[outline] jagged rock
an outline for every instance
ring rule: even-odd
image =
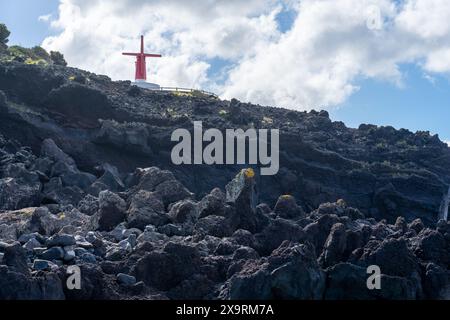
[[[433,263],[427,263],[423,283],[424,291],[427,299],[448,300],[450,299],[450,271]]]
[[[99,195],[99,210],[97,214],[93,216],[94,219],[98,225],[98,230],[103,231],[108,231],[112,230],[115,226],[124,220],[126,216],[125,212],[126,208],[126,204],[124,200],[116,194],[112,192],[108,191],[102,191]]]
[[[155,187],[164,181],[175,180],[174,176],[171,172],[166,170],[162,170],[156,167],[144,168],[146,169],[137,168],[130,179],[129,185],[133,185],[136,191],[141,190],[154,191]]]
[[[383,274],[406,277],[408,277],[417,272],[419,269],[417,258],[413,254],[407,247],[407,242],[403,239],[386,239],[377,246],[373,248],[367,247],[363,255],[360,260],[362,262],[366,265],[379,265]]]
[[[229,240],[227,239],[223,239],[217,246],[213,253],[216,255],[230,255],[234,253],[239,247],[239,245],[233,243]]]
[[[275,206],[274,211],[274,212],[278,217],[286,219],[291,219],[302,218],[304,217],[304,213],[301,207],[298,206],[295,200],[295,198],[289,195],[282,195],[284,196],[280,196]]]
[[[326,214],[321,216],[314,222],[307,225],[304,229],[305,234],[308,239],[314,246],[317,250],[321,250],[323,247],[332,227],[334,224],[339,223],[339,218],[335,215]]]
[[[180,182],[176,180],[172,173],[155,167],[136,170],[132,179],[137,184],[134,188],[135,192],[142,190],[154,192],[155,196],[159,197],[163,202],[165,207],[172,203],[192,197],[192,193],[187,190]]]
[[[203,218],[209,215],[215,215],[220,216],[224,215],[225,196],[219,188],[215,188],[198,203],[199,218]]]
[[[126,257],[129,252],[130,251],[125,248],[119,247],[112,247],[107,250],[105,257],[106,260],[113,261],[118,261],[122,260]]]
[[[9,210],[15,210],[23,208],[37,206],[40,202],[40,194],[41,184],[39,180],[32,183],[28,183],[24,182],[20,179],[16,178],[4,178],[0,180],[0,209]]]
[[[307,245],[297,244],[286,241],[266,259],[262,259],[259,261],[249,260],[244,266],[240,272],[235,274],[227,282],[221,293],[221,298],[231,299],[319,299],[322,297],[325,287],[325,276],[317,264],[313,249]]]
[[[49,176],[51,172],[51,169],[54,163],[53,161],[46,157],[39,157],[41,158],[37,158],[32,165],[32,170],[36,171],[41,172],[46,175]]]
[[[255,212],[256,203],[255,176],[253,169],[244,169],[229,183],[226,186],[226,202],[234,205],[236,212],[236,214],[239,218],[239,228],[246,229],[252,232],[258,231],[258,221]]]
[[[87,189],[96,179],[97,178],[93,175],[85,172],[81,172],[77,170],[71,170],[73,171],[66,172],[62,174],[61,175],[61,179],[63,186],[67,186],[72,187],[74,186],[79,188],[83,190]]]
[[[168,215],[164,211],[164,205],[162,201],[153,193],[145,190],[141,190],[132,196],[130,206],[127,212],[127,216],[128,226],[132,228],[136,228],[144,230],[147,225],[151,225],[160,226],[168,223],[169,219]]]
[[[218,237],[227,237],[232,235],[236,228],[228,218],[221,216],[211,215],[204,218],[198,220],[194,227],[194,233],[201,236],[210,235]]]
[[[29,221],[31,216],[35,210],[35,208],[24,208],[24,209],[2,213],[0,215],[0,241],[14,241],[24,233],[25,233],[28,228]]]
[[[60,247],[53,247],[47,250],[46,250],[40,255],[41,259],[52,261],[57,260],[62,260],[64,257],[64,250]]]
[[[88,252],[85,253],[81,254],[79,261],[90,264],[95,264],[97,261],[96,256]]]
[[[182,200],[172,205],[168,214],[172,221],[176,223],[195,223],[199,216],[199,211],[196,203],[190,200]]]
[[[46,239],[46,237],[36,232],[32,233],[24,233],[16,240],[22,244],[25,244],[31,240],[36,240],[40,243],[42,244],[45,243]]]
[[[49,182],[44,185],[43,196],[43,202],[47,204],[52,203],[63,205],[67,205],[72,204],[77,205],[79,201],[83,198],[83,191],[76,186],[64,187],[62,181],[60,177],[52,177]]]
[[[17,240],[17,228],[14,224],[14,226],[11,226],[7,224],[0,224],[0,239],[2,239],[4,241],[13,241]]]
[[[89,216],[93,215],[98,211],[99,207],[99,203],[98,198],[95,197],[89,194],[88,193],[78,204],[78,209],[83,213]]]
[[[50,159],[55,162],[59,161],[66,164],[70,166],[76,166],[75,161],[58,147],[52,139],[46,139],[42,142],[41,151],[41,155],[42,157],[46,157]]]
[[[235,100],[227,102],[195,94],[188,97],[162,92],[139,90],[139,95],[132,92],[129,82],[117,82],[75,69],[51,65],[44,67],[14,63],[0,63],[0,262],[0,298],[132,299],[162,297],[176,299],[218,299],[218,290],[224,285],[221,297],[230,297],[230,293],[254,299],[263,296],[275,298],[306,297],[387,299],[402,298],[448,298],[448,273],[450,237],[450,223],[443,221],[436,223],[441,202],[448,190],[450,149],[436,137],[424,132],[413,133],[388,127],[362,125],[357,129],[347,129],[343,123],[331,121],[326,112],[299,112],[255,106]],[[213,166],[171,166],[171,133],[177,128],[191,129],[193,119],[201,119],[210,126],[222,130],[234,127],[280,129],[280,172],[274,176],[256,176],[252,170],[242,170],[241,165]],[[61,289],[67,265],[79,265],[82,270],[82,291]],[[368,264],[379,264],[382,271],[382,290],[369,292],[364,288]],[[24,264],[14,263],[4,249],[18,238],[25,254]],[[47,248],[47,238],[68,233],[76,239],[75,245],[59,242]],[[116,274],[135,275],[136,270],[143,281],[130,286],[120,285]],[[43,266],[40,259],[46,250],[59,251],[54,262]],[[319,254],[322,267],[328,267],[326,286],[323,292],[322,268],[314,261]],[[102,191],[116,193],[102,206],[97,198]],[[276,250],[285,239],[295,242],[288,248]],[[149,164],[174,171],[156,168],[135,169]],[[297,247],[307,247],[308,254],[298,253]],[[307,214],[300,213],[295,197]],[[278,198],[282,194],[291,194],[292,199]],[[229,182],[225,195],[219,190]],[[152,221],[161,215],[166,222]],[[311,285],[313,276],[318,276],[316,285]],[[42,147],[40,157],[32,153]],[[195,192],[197,201],[184,186]],[[136,223],[143,231],[129,227]],[[13,271],[19,265],[24,273]]]
[[[99,168],[96,169],[100,169],[103,173],[100,178],[95,182],[99,183],[105,186],[107,186],[108,190],[115,192],[121,191],[125,189],[124,183],[123,183],[118,170],[116,167],[111,165],[107,163],[105,163]]]
[[[134,276],[126,275],[128,274],[119,273],[117,276],[117,281],[122,284],[127,286],[131,286],[135,284],[136,284],[136,279]]]
[[[256,206],[256,210],[257,214],[269,216],[271,216],[273,218],[277,217],[276,216],[274,213],[272,216],[271,215],[272,211],[270,207],[267,204],[263,203]]]
[[[104,300],[108,299],[115,300],[120,298],[119,294],[117,293],[116,282],[114,278],[103,273],[99,267],[91,264],[84,264],[80,266],[81,280],[81,286],[80,290],[70,290],[64,287],[64,292],[66,299],[73,300]]]
[[[340,263],[327,270],[327,286],[324,298],[327,300],[362,300],[385,299],[411,300],[416,298],[416,290],[413,282],[401,277],[393,276],[389,276],[382,274],[380,279],[381,289],[368,290],[367,281],[368,275],[365,268],[348,263]]]
[[[98,197],[101,191],[105,191],[108,190],[109,192],[110,187],[103,183],[99,181],[95,181],[86,191],[91,195],[95,197]]]
[[[179,236],[185,236],[189,233],[186,232],[186,228],[183,228],[182,226],[171,224],[168,224],[158,227],[158,232],[159,232],[168,236],[168,237]]]
[[[326,203],[320,204],[318,209],[314,212],[321,215],[335,215],[339,217],[348,217],[353,220],[364,219],[365,217],[363,213],[356,209],[351,207],[348,207],[346,203],[343,199],[340,199],[334,203]]]
[[[192,277],[183,281],[177,286],[171,289],[167,294],[170,299],[203,299],[207,298],[209,293],[214,289],[214,282],[209,279],[206,275],[200,274],[194,274]]]
[[[406,233],[408,230],[408,226],[404,217],[398,217],[395,223],[395,228],[402,233]]]
[[[268,255],[282,244],[283,241],[287,240],[295,242],[300,242],[306,239],[306,234],[299,226],[288,220],[279,218],[272,221],[262,232],[255,235],[255,245],[258,252],[263,256]]]
[[[169,180],[163,182],[157,186],[156,186],[155,190],[155,194],[161,198],[163,202],[166,207],[170,204],[193,196],[193,194],[186,189],[181,183],[176,180]]]
[[[424,229],[424,225],[421,219],[415,219],[415,220],[411,222],[408,226],[409,229],[413,229],[417,234],[420,233],[421,230]]]
[[[96,143],[102,144],[134,152],[142,153],[148,155],[152,155],[152,149],[149,143],[149,133],[146,125],[142,123],[121,123],[111,120],[105,120],[101,122],[101,128],[95,139]]]
[[[150,225],[145,228],[145,229],[143,233],[139,235],[137,239],[138,243],[147,243],[145,242],[152,243],[163,243],[163,242],[168,240],[168,237],[164,234],[157,232],[155,227],[151,225]]]
[[[347,239],[347,235],[345,225],[338,223],[333,226],[327,239],[324,246],[323,251],[319,259],[319,260],[324,267],[332,266],[338,262],[342,261],[343,255],[346,249]]]
[[[252,233],[246,230],[240,229],[238,230],[236,230],[231,237],[235,242],[239,244],[244,246],[253,247],[255,243],[255,239]]]
[[[61,281],[57,274],[53,273],[46,273],[41,276],[37,276],[31,277],[22,273],[13,272],[6,267],[0,265],[0,299],[5,300],[61,300],[65,298]]]
[[[257,251],[250,247],[240,247],[236,249],[233,254],[233,260],[242,260],[240,259],[248,260],[253,259],[255,260],[259,258]]]
[[[12,271],[26,275],[29,275],[29,271],[27,263],[27,254],[24,248],[17,242],[14,243],[3,248],[4,255],[2,263],[10,268]]]
[[[427,229],[423,229],[419,234],[413,241],[413,246],[414,254],[421,259],[427,261],[432,261],[441,265],[446,266],[450,266],[450,249],[447,244],[444,237],[438,231]]]
[[[31,215],[31,219],[27,223],[26,230],[29,232],[39,232],[40,234],[50,236],[58,232],[62,229],[67,226],[82,227],[87,227],[88,217],[84,215],[77,210],[74,209],[66,212],[61,212],[60,214],[56,215],[51,214],[47,207],[39,207],[34,210]]]
[[[147,254],[138,261],[134,270],[137,279],[143,281],[148,285],[161,290],[167,290],[174,287],[184,280],[188,278],[199,271],[200,261],[200,257],[197,250],[193,247],[169,242],[162,251],[154,251]]]
[[[102,92],[86,85],[82,85],[74,82],[70,82],[51,91],[45,98],[45,107],[51,112],[57,112],[60,116],[63,123],[74,125],[74,122],[79,122],[79,125],[85,128],[99,127],[98,120],[102,118],[111,119],[113,116],[110,103],[107,96]]]

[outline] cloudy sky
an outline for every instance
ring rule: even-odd
[[[350,126],[357,126],[361,123],[372,123],[416,130],[429,130],[440,135],[442,140],[450,140],[450,0],[199,0],[195,1],[175,0],[0,0],[0,22],[6,23],[12,32],[11,43],[29,46],[40,44],[47,49],[62,51],[70,65],[107,75],[116,80],[134,78],[133,58],[121,56],[121,51],[138,51],[140,34],[146,35],[146,50],[151,53],[161,53],[164,57],[160,59],[151,59],[148,64],[148,80],[164,86],[181,86],[199,88],[213,91],[228,99],[233,97],[263,105],[274,105],[298,110],[327,109],[334,120],[341,120]]]

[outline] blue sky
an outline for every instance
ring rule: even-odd
[[[421,130],[428,130],[439,135],[442,140],[450,141],[450,86],[449,77],[444,73],[435,73],[425,72],[417,63],[405,63],[400,66],[400,70],[403,76],[403,86],[398,86],[389,81],[385,81],[375,78],[360,76],[351,84],[360,88],[347,97],[344,101],[329,109],[332,119],[342,121],[353,128],[362,123],[370,123],[380,125],[391,125],[397,128],[406,128],[412,131]],[[60,30],[52,29],[48,22],[37,20],[41,16],[52,14],[52,19],[57,19],[59,2],[55,0],[1,0],[0,5],[0,21],[6,24],[12,33],[10,37],[10,45],[17,44],[29,47],[42,43],[47,37],[58,34]],[[227,77],[222,73],[232,67],[237,62],[221,57],[209,57],[206,61],[211,65],[206,74],[209,78],[214,79],[220,84],[226,82]],[[291,10],[282,10],[276,17],[279,31],[283,33],[289,30],[296,18],[296,13]]]
[[[57,14],[59,0],[2,0],[0,3],[0,21],[6,24],[11,32],[10,40],[10,44],[16,44],[28,47],[39,44],[48,36],[54,33],[49,27],[47,23],[38,20],[38,17],[53,13],[53,14]]]

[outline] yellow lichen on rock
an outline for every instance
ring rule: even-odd
[[[248,168],[244,170],[244,174],[246,178],[253,178],[255,175],[255,173],[253,169],[252,168]]]

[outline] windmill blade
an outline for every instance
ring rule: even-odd
[[[158,54],[144,54],[145,57],[162,57],[162,55]]]

